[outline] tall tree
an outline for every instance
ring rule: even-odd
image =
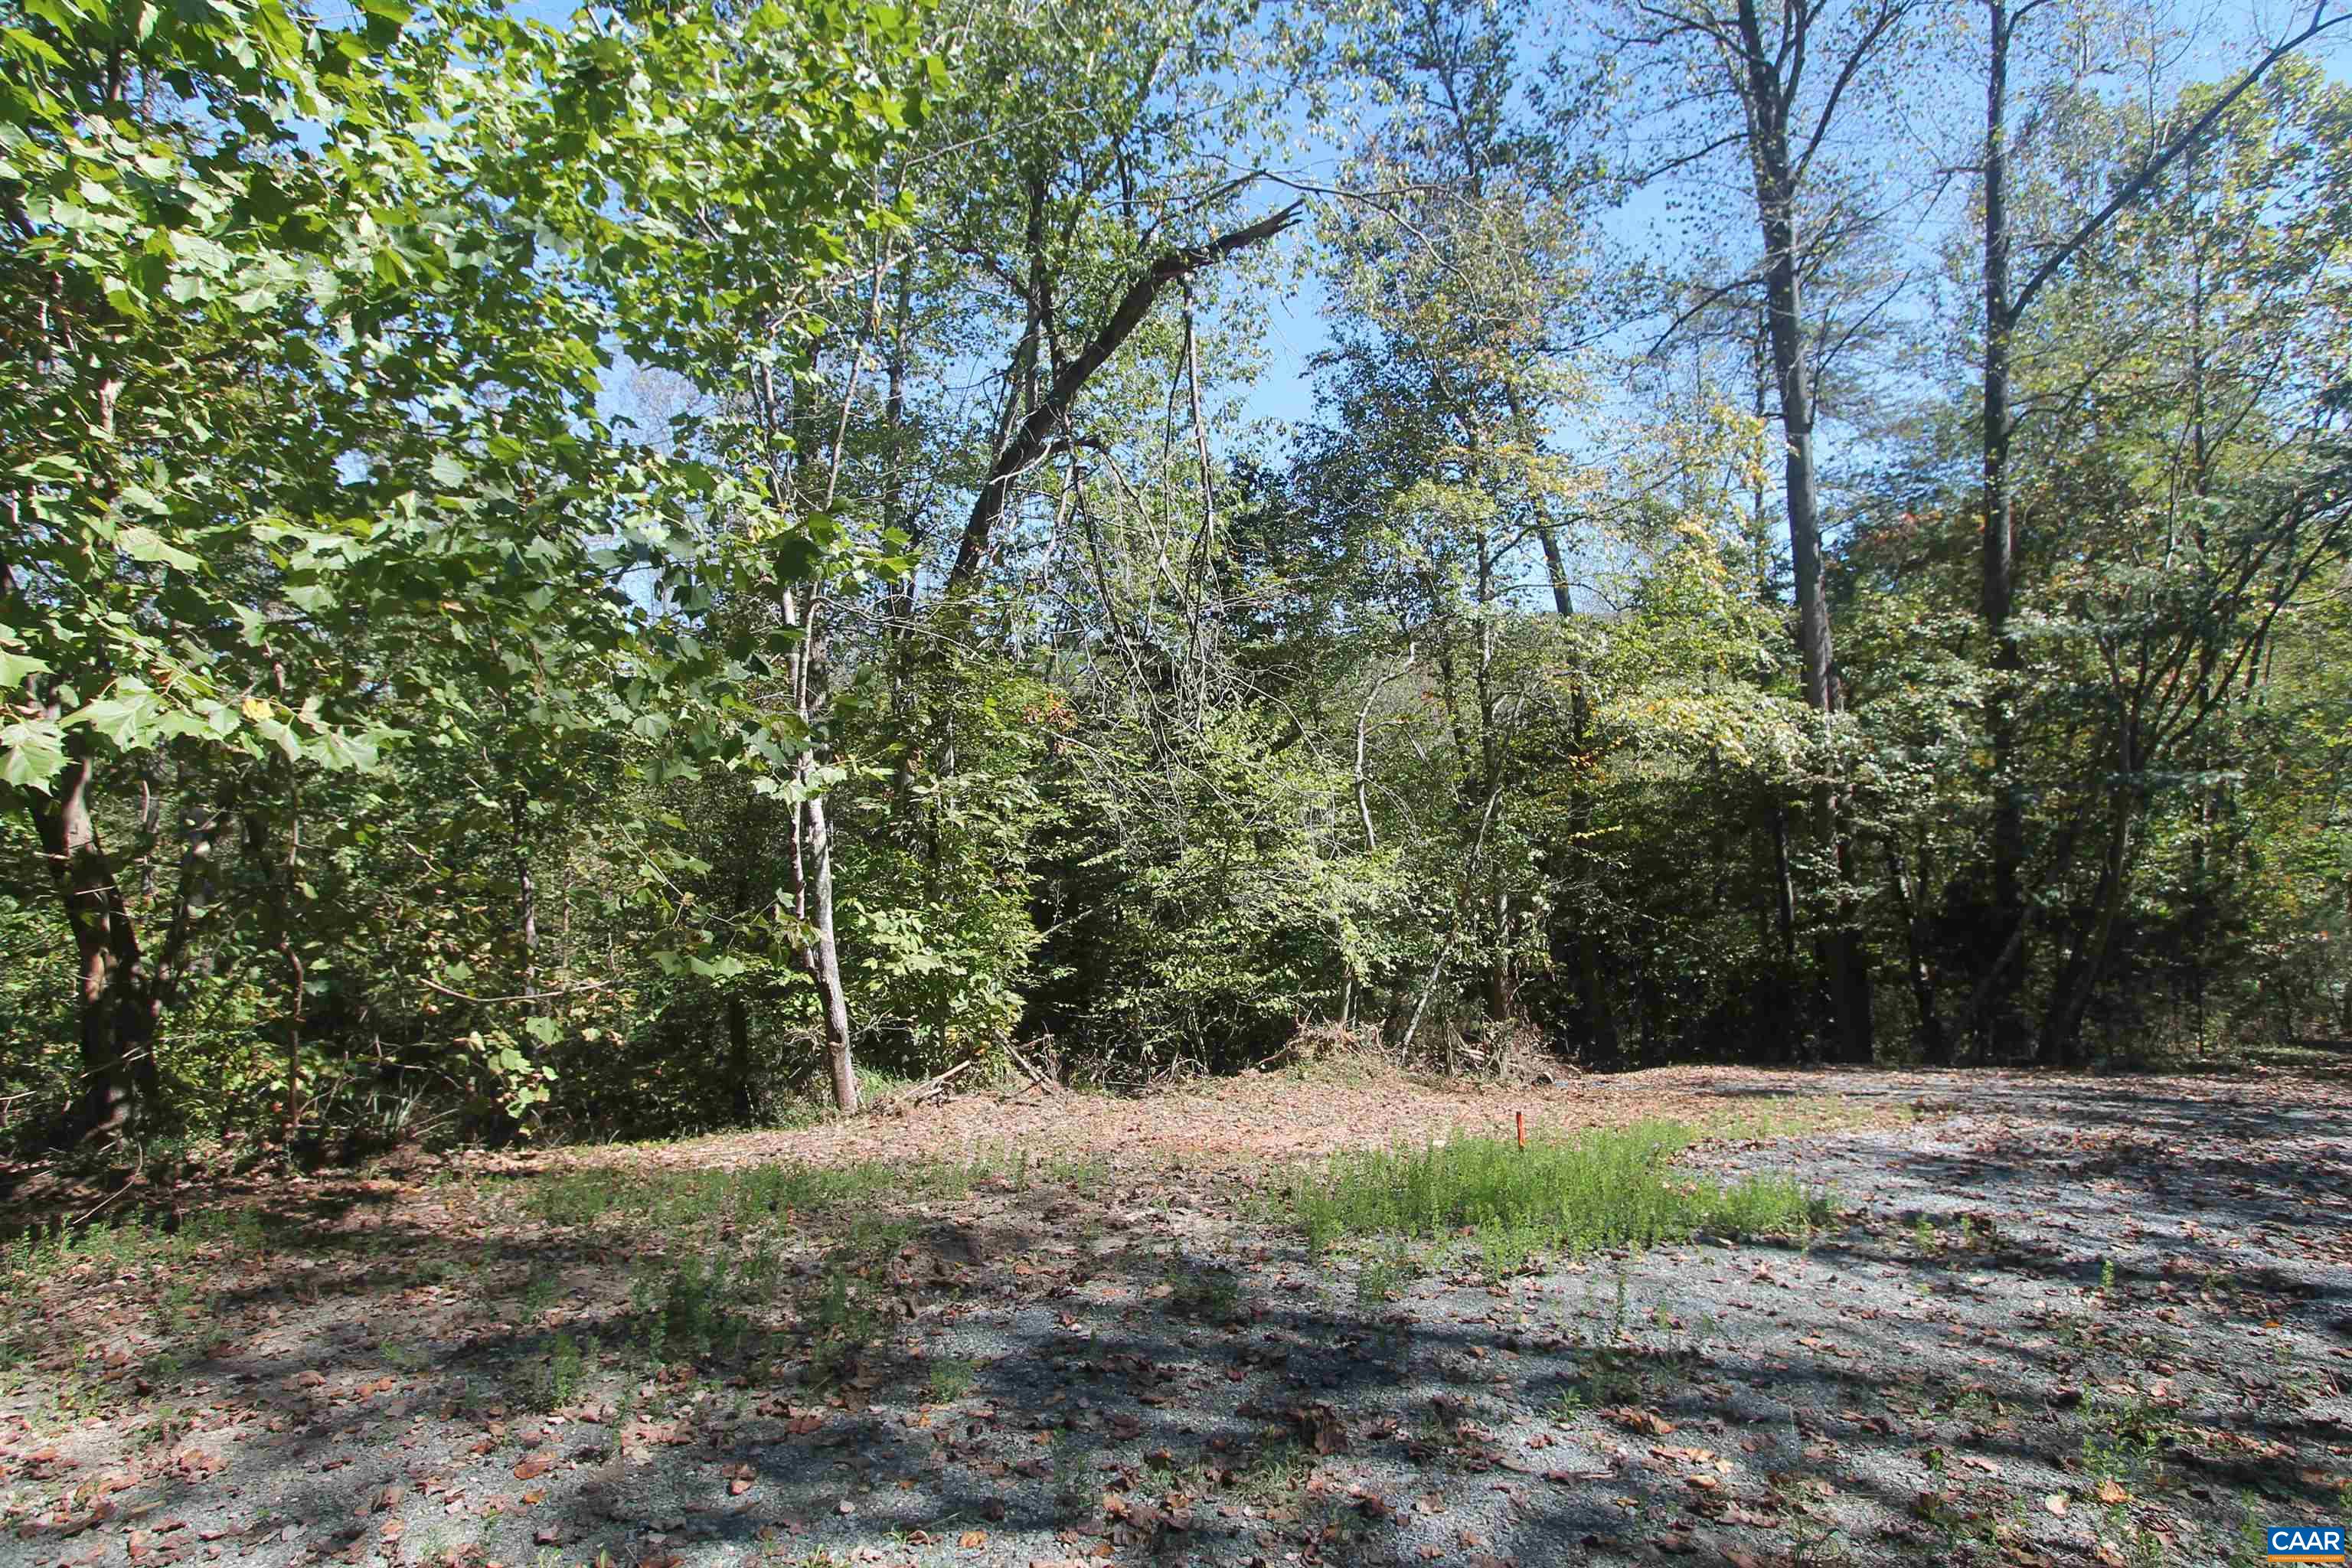
[[[2011,75],[2019,26],[2051,0],[1987,0],[1985,109],[1980,168],[1982,239],[1981,580],[1979,612],[2001,678],[1992,689],[1989,720],[1994,778],[1992,851],[1993,916],[2000,944],[1976,986],[1980,1000],[1969,1024],[1990,1026],[1997,1053],[2012,1056],[2029,1046],[2030,1026],[2020,1005],[2027,976],[2026,821],[2017,760],[2016,687],[2025,664],[2011,623],[2016,597],[2018,541],[2011,461],[2020,423],[2012,386],[2014,344],[2021,324],[2046,289],[2131,207],[2147,198],[2179,160],[2204,144],[2237,102],[2292,55],[2352,16],[2321,0],[2303,26],[2273,44],[2197,112],[2159,132],[2151,151],[2114,182],[2103,203],[2059,230],[2032,255],[2024,281],[2013,280],[2016,240],[2011,194]]]
[[[1727,8],[1633,0],[1634,27],[1625,41],[1690,70],[1705,82],[1695,101],[1727,109],[1738,130],[1711,119],[1699,132],[1706,151],[1736,146],[1745,161],[1760,247],[1755,272],[1744,284],[1760,286],[1782,448],[1781,487],[1791,553],[1802,690],[1827,734],[1840,702],[1822,540],[1822,492],[1816,456],[1818,321],[1809,311],[1805,281],[1822,264],[1838,227],[1863,219],[1850,209],[1832,217],[1836,193],[1823,167],[1832,133],[1897,55],[1917,0],[1803,0],[1774,9],[1746,0]],[[1842,916],[1822,942],[1837,1053],[1843,1059],[1867,1061],[1874,1046],[1868,966],[1851,921]],[[1814,791],[1814,827],[1821,850],[1845,881],[1853,851],[1841,828],[1836,780],[1826,776]],[[1692,103],[1676,95],[1675,109],[1687,113]]]
[[[511,683],[520,669],[614,681],[669,668],[651,644],[624,662],[645,607],[615,581],[614,535],[639,562],[663,554],[667,527],[703,497],[703,479],[617,443],[596,412],[602,342],[641,312],[654,258],[723,249],[677,230],[666,244],[622,226],[613,195],[752,192],[808,246],[794,277],[824,254],[830,224],[866,207],[850,169],[891,134],[869,76],[882,56],[908,57],[903,26],[775,16],[739,27],[706,13],[556,32],[457,5],[417,18],[388,4],[344,31],[257,0],[169,16],[58,5],[5,32],[9,172],[0,185],[0,267],[12,280],[0,361],[9,526],[0,565],[0,666],[18,698],[0,743],[0,780],[30,811],[79,947],[85,1063],[77,1132],[117,1137],[152,1073],[148,1053],[183,922],[152,952],[142,947],[90,802],[147,752],[272,761],[268,799],[247,792],[239,809],[273,844],[277,928],[290,934],[303,885],[293,795],[302,770],[373,770],[424,717],[394,703],[422,698],[427,733],[478,721],[467,688]],[[675,129],[717,114],[708,85],[746,57],[792,104],[803,133],[735,163],[679,160]],[[455,680],[409,683],[446,654]],[[310,984],[290,958],[289,1020]]]

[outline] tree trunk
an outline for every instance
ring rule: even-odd
[[[835,937],[830,831],[824,799],[815,795],[803,805],[807,829],[807,848],[814,868],[809,914],[812,935],[804,952],[804,962],[819,994],[830,1078],[836,1109],[846,1115],[858,1110],[858,1089],[854,1068],[848,1011],[840,972]]]
[[[858,1104],[848,1011],[840,973],[835,931],[830,826],[824,799],[814,780],[815,759],[813,750],[804,750],[795,766],[791,865],[797,916],[804,930],[799,958],[817,991],[829,1072],[836,1109],[845,1114],[855,1112]],[[782,599],[785,624],[803,632],[793,675],[794,708],[806,726],[821,705],[822,640],[817,625],[823,602],[812,594],[803,616],[796,595],[788,591]]]
[[[138,1109],[154,1103],[159,1087],[152,1046],[161,999],[142,955],[126,900],[97,834],[90,801],[92,768],[87,756],[75,756],[54,784],[52,795],[26,792],[31,821],[74,939],[79,984],[81,1084],[64,1123],[68,1137],[83,1142],[111,1143],[124,1137]]]
[[[981,484],[942,590],[943,601],[958,601],[977,579],[1018,481],[1048,453],[1052,439],[1060,433],[1082,388],[1140,324],[1163,288],[1280,233],[1297,220],[1304,203],[1295,203],[1275,214],[1200,245],[1171,250],[1155,258],[1128,287],[1096,335],[1067,363],[1055,366],[1045,392],[1009,432]]]
[[[1614,1058],[1621,1048],[1617,1023],[1603,980],[1601,944],[1591,930],[1591,879],[1580,870],[1577,879],[1583,884],[1586,895],[1572,942],[1577,1012],[1583,1034],[1603,1060]],[[1591,801],[1586,773],[1591,761],[1589,747],[1591,702],[1581,673],[1572,678],[1570,697],[1573,757],[1568,796],[1573,862],[1581,868],[1585,844],[1591,834]],[[1567,576],[1564,555],[1557,531],[1548,522],[1537,529],[1556,612],[1565,626],[1574,615],[1572,590]]]
[[[1983,162],[1985,337],[1981,440],[1982,506],[1980,615],[1991,645],[1995,674],[1987,715],[1992,773],[1992,925],[2002,933],[2021,930],[2027,918],[2022,885],[2025,837],[2021,785],[2016,776],[2017,730],[2014,705],[2023,669],[2022,653],[2008,625],[2013,604],[2016,542],[2009,460],[2015,425],[2011,399],[2011,350],[2016,311],[2011,294],[2005,115],[2008,54],[2014,26],[2003,0],[1988,0],[1990,32]],[[1966,1023],[1987,1031],[1995,1058],[2011,1058],[2026,1045],[2027,1028],[2021,1003],[2028,975],[2030,943],[2006,943],[2000,952],[2015,955],[1987,977],[1988,1017]]]
[[[1928,1066],[1948,1066],[1951,1059],[1950,1042],[1941,1021],[1934,974],[1927,962],[1924,911],[1906,874],[1898,848],[1890,841],[1885,849],[1887,870],[1904,921],[1906,968],[1917,1016],[1916,1038]]]
[[[2111,955],[2116,930],[2127,894],[2131,858],[2130,846],[2140,764],[2136,720],[2127,713],[2123,721],[2118,776],[2110,795],[2106,845],[2095,900],[2093,921],[2053,987],[2042,1021],[2039,1056],[2055,1065],[2071,1068],[2082,1062],[2082,1029],[2090,1004]]]
[[[740,1125],[751,1125],[757,1112],[752,1091],[753,1060],[748,1005],[740,994],[730,994],[724,1008],[730,1049],[730,1106],[734,1121]]]
[[[518,885],[518,923],[520,988],[527,1008],[537,1001],[537,889],[530,856],[527,805],[521,794],[516,795],[510,816],[515,837],[514,855]]]
[[[1760,118],[1756,149],[1757,191],[1766,257],[1767,319],[1784,440],[1784,492],[1790,540],[1802,687],[1808,703],[1827,728],[1833,710],[1833,651],[1819,522],[1819,495],[1813,437],[1815,409],[1805,349],[1795,227],[1795,195],[1790,178],[1785,115],[1777,111]],[[1839,1059],[1867,1062],[1872,1054],[1865,975],[1855,974],[1856,944],[1840,919],[1840,927],[1818,942],[1829,1013],[1826,1045]],[[1835,785],[1825,779],[1813,792],[1814,835],[1836,873],[1842,863]]]

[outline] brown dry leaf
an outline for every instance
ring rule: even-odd
[[[1689,1535],[1670,1531],[1652,1538],[1652,1544],[1661,1551],[1674,1555],[1688,1555],[1697,1551],[1697,1544]]]
[[[528,1481],[546,1473],[553,1468],[552,1461],[534,1455],[526,1458],[516,1465],[511,1472],[515,1479]]]
[[[1289,1413],[1291,1422],[1300,1436],[1316,1454],[1327,1456],[1346,1453],[1349,1447],[1348,1436],[1344,1426],[1329,1405],[1319,1405],[1294,1409]]]
[[[1660,1436],[1669,1435],[1676,1430],[1675,1425],[1654,1412],[1631,1406],[1618,1406],[1607,1412],[1608,1415],[1619,1425],[1633,1432]]]
[[[1723,1556],[1729,1568],[1765,1568],[1764,1560],[1754,1553],[1739,1548],[1726,1547],[1721,1549]]]
[[[961,1534],[958,1542],[960,1547],[969,1550],[977,1550],[984,1547],[989,1540],[987,1532],[980,1531],[969,1531]]]
[[[2069,1500],[2065,1494],[2054,1492],[2045,1496],[2042,1500],[2042,1507],[2054,1517],[2064,1517],[2068,1510]]]
[[[2114,1505],[2128,1500],[2130,1494],[2126,1489],[2113,1479],[2105,1479],[2100,1483],[2096,1493],[2097,1499],[2102,1504]]]

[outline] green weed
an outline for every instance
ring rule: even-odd
[[[533,1216],[551,1224],[586,1226],[613,1217],[665,1230],[718,1221],[748,1226],[777,1221],[789,1212],[848,1206],[886,1196],[960,1197],[1000,1172],[1000,1163],[983,1157],[971,1161],[901,1164],[881,1162],[834,1166],[792,1162],[725,1170],[634,1170],[604,1166],[575,1167],[536,1177],[520,1195],[523,1206]]]
[[[1373,1310],[1411,1282],[1420,1270],[1415,1253],[1401,1239],[1394,1240],[1382,1251],[1367,1255],[1360,1262],[1356,1279],[1356,1299],[1360,1308]]]
[[[933,1358],[928,1364],[929,1396],[930,1403],[943,1405],[955,1403],[969,1394],[976,1380],[976,1365],[971,1359],[957,1357]]]
[[[572,1403],[582,1387],[587,1357],[581,1344],[566,1332],[556,1333],[545,1365],[533,1393],[539,1409],[551,1411]]]
[[[1755,1176],[1727,1184],[1674,1173],[1668,1161],[1696,1137],[1686,1125],[1655,1121],[1562,1140],[1531,1137],[1524,1149],[1508,1140],[1466,1135],[1424,1147],[1340,1154],[1318,1169],[1298,1172],[1275,1201],[1304,1232],[1318,1254],[1342,1237],[1360,1235],[1471,1237],[1492,1273],[1512,1272],[1538,1252],[1578,1254],[1601,1248],[1658,1245],[1708,1231],[1732,1236],[1799,1230],[1818,1218],[1823,1207],[1788,1176]]]
[[[2159,1407],[2144,1399],[2136,1397],[2121,1400],[2095,1400],[2084,1408],[2085,1434],[2081,1444],[2084,1467],[2092,1477],[2128,1486],[2137,1482],[2155,1467],[2166,1442],[2175,1435],[2176,1424]]]
[[[1238,1315],[1240,1294],[1238,1280],[1228,1270],[1214,1268],[1171,1273],[1163,1282],[1170,1289],[1164,1306],[1170,1314],[1219,1324],[1231,1321]]]
[[[1303,1444],[1288,1440],[1256,1453],[1248,1466],[1234,1475],[1231,1485],[1244,1500],[1264,1504],[1303,1484],[1314,1468],[1315,1457]]]
[[[830,1270],[824,1286],[805,1314],[812,1342],[810,1369],[812,1383],[820,1387],[846,1376],[878,1337],[882,1327],[880,1318],[858,1299],[846,1271],[837,1268]]]

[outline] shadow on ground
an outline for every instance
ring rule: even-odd
[[[1701,1152],[1697,1163],[1727,1171],[1788,1167],[1832,1191],[1842,1217],[1815,1237],[1600,1256],[1496,1282],[1433,1254],[1410,1277],[1381,1251],[1311,1260],[1229,1181],[1111,1169],[1029,1184],[992,1176],[964,1191],[643,1226],[626,1206],[576,1226],[532,1217],[538,1175],[473,1188],[335,1187],[129,1252],[69,1255],[47,1277],[1,1449],[15,1562],[169,1561],[576,1563],[2229,1563],[2249,1520],[2339,1515],[2347,1487],[2347,1135],[2341,1104],[2196,1081],[1816,1072],[1722,1092],[1901,1095],[1949,1113],[1916,1127]]]

